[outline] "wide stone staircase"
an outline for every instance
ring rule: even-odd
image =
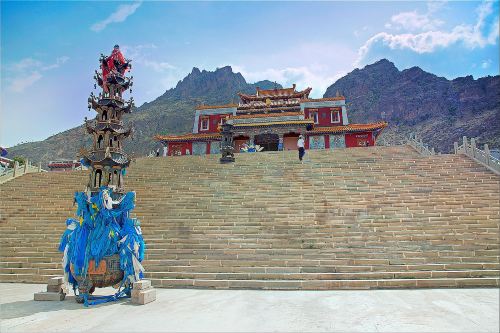
[[[172,158],[139,158],[128,170],[125,187],[138,193],[134,215],[141,220],[147,251],[145,262],[146,276],[158,287],[294,289],[465,287],[499,286],[500,178],[463,155],[420,156],[408,146],[307,151],[305,164],[299,163],[295,152],[280,152],[237,154],[235,164],[220,165],[217,156],[188,156]],[[67,218],[74,216],[73,193],[84,189],[88,172],[73,172],[28,174],[0,185],[0,282],[46,282],[48,277],[62,274],[61,255],[56,249]]]

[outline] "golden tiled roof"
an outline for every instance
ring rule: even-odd
[[[316,127],[312,130],[307,132],[309,134],[313,134],[326,133],[324,134],[333,133],[345,133],[354,132],[371,131],[375,130],[382,129],[388,126],[388,122],[383,121],[379,122],[366,124],[354,124],[344,125],[325,127]]]
[[[301,99],[300,102],[313,102],[328,101],[332,101],[345,100],[345,97],[343,96],[336,96],[338,97],[333,97],[321,98],[315,99],[309,98]]]
[[[220,139],[222,138],[221,134],[217,133],[187,133],[189,134],[175,135],[156,135],[154,136],[154,140],[159,141],[164,141],[168,142],[175,141],[190,141],[201,140]]]
[[[213,109],[222,108],[233,108],[239,106],[236,104],[227,104],[225,105],[200,105],[195,108],[197,110]]]
[[[289,88],[273,89],[260,90],[262,89],[257,89],[257,96],[265,96],[284,95],[290,95],[296,93],[295,88],[293,87]]]
[[[307,98],[312,88],[307,88],[301,91],[297,91],[293,88],[286,88],[284,89],[257,90],[258,94],[252,95],[241,93],[237,93],[243,101],[250,101],[271,99],[294,98]]]
[[[284,121],[266,122],[246,123],[234,124],[233,126],[234,128],[249,127],[256,127],[275,126],[296,125],[305,125],[312,124],[315,122],[311,119],[307,119],[303,120],[294,120]]]
[[[272,113],[267,113],[251,114],[247,114],[234,116],[230,116],[230,119],[238,119],[259,118],[273,117],[294,116],[299,116],[304,115],[303,112],[276,112]]]
[[[268,112],[269,113],[276,113],[276,111],[295,112],[299,111],[301,107],[297,104],[298,105],[290,106],[273,107],[259,108],[254,108],[242,109],[238,108],[237,110],[237,114],[258,113]]]

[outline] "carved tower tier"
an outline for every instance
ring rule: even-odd
[[[100,60],[102,72],[96,72],[94,78],[98,86],[103,90],[96,97],[92,92],[88,100],[88,106],[97,112],[95,119],[91,120],[85,119],[85,126],[87,133],[91,134],[93,139],[92,147],[83,151],[81,155],[84,164],[90,168],[88,187],[91,193],[96,193],[101,186],[110,186],[113,190],[113,197],[117,199],[123,195],[125,169],[130,165],[130,158],[123,150],[124,140],[133,134],[133,127],[124,128],[123,115],[131,112],[133,105],[133,97],[126,102],[123,97],[124,91],[131,89],[133,77],[128,77],[124,74],[130,67],[130,60],[125,61],[119,53],[122,61],[102,56]]]

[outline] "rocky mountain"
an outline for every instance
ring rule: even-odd
[[[276,87],[281,88],[281,85],[267,80],[249,84],[240,73],[234,73],[229,65],[211,72],[194,68],[183,80],[179,81],[175,88],[170,89],[152,102],[146,103],[133,110],[132,114],[126,116],[126,122],[133,123],[135,131],[133,140],[126,141],[125,150],[135,156],[142,156],[159,146],[152,138],[157,134],[178,134],[192,131],[193,120],[196,106],[202,104],[222,104],[239,101],[238,92],[255,93],[256,87],[263,89],[270,89]],[[90,135],[84,134],[83,125],[57,134],[42,141],[22,144],[9,148],[9,157],[23,156],[34,162],[41,161],[44,166],[51,160],[59,158],[74,158],[81,147],[91,145]]]
[[[418,133],[426,143],[443,152],[448,152],[452,149],[454,141],[459,141],[462,136],[477,137],[480,143],[488,143],[491,148],[500,148],[500,76],[474,79],[470,76],[450,80],[428,73],[417,67],[400,71],[389,61],[384,59],[360,69],[356,69],[330,86],[324,95],[326,97],[336,96],[337,90],[347,98],[350,121],[362,123],[384,119],[390,124],[383,134],[379,143],[397,143],[403,136],[413,132]],[[265,80],[250,85],[240,73],[234,73],[231,67],[227,66],[211,72],[195,68],[173,88],[168,90],[158,98],[135,109],[133,113],[127,116],[127,121],[133,123],[136,130],[133,140],[126,141],[126,151],[137,156],[144,155],[159,145],[151,139],[156,134],[177,134],[191,132],[195,106],[202,104],[224,104],[238,101],[237,92],[254,93],[257,86],[263,89],[272,89],[281,85]],[[22,156],[36,162],[40,161],[45,165],[50,160],[61,158],[74,158],[81,147],[90,145],[90,137],[83,132],[83,125],[52,136],[42,141],[18,145],[9,149],[9,157]]]
[[[461,77],[451,80],[426,72],[418,67],[414,67],[400,71],[389,60],[383,59],[362,69],[354,70],[331,85],[325,93],[323,97],[333,97],[338,91],[346,97],[349,107],[349,117],[351,122],[366,122],[384,119],[390,123],[383,135],[389,142],[413,132],[421,136],[424,142],[442,152],[450,152],[453,148],[453,142],[461,140],[462,136],[477,137],[480,144],[488,143],[492,147],[500,148],[500,76],[491,76],[475,79],[471,76]]]

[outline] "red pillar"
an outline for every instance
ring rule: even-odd
[[[325,149],[329,149],[330,148],[329,135],[324,135],[325,145]]]

